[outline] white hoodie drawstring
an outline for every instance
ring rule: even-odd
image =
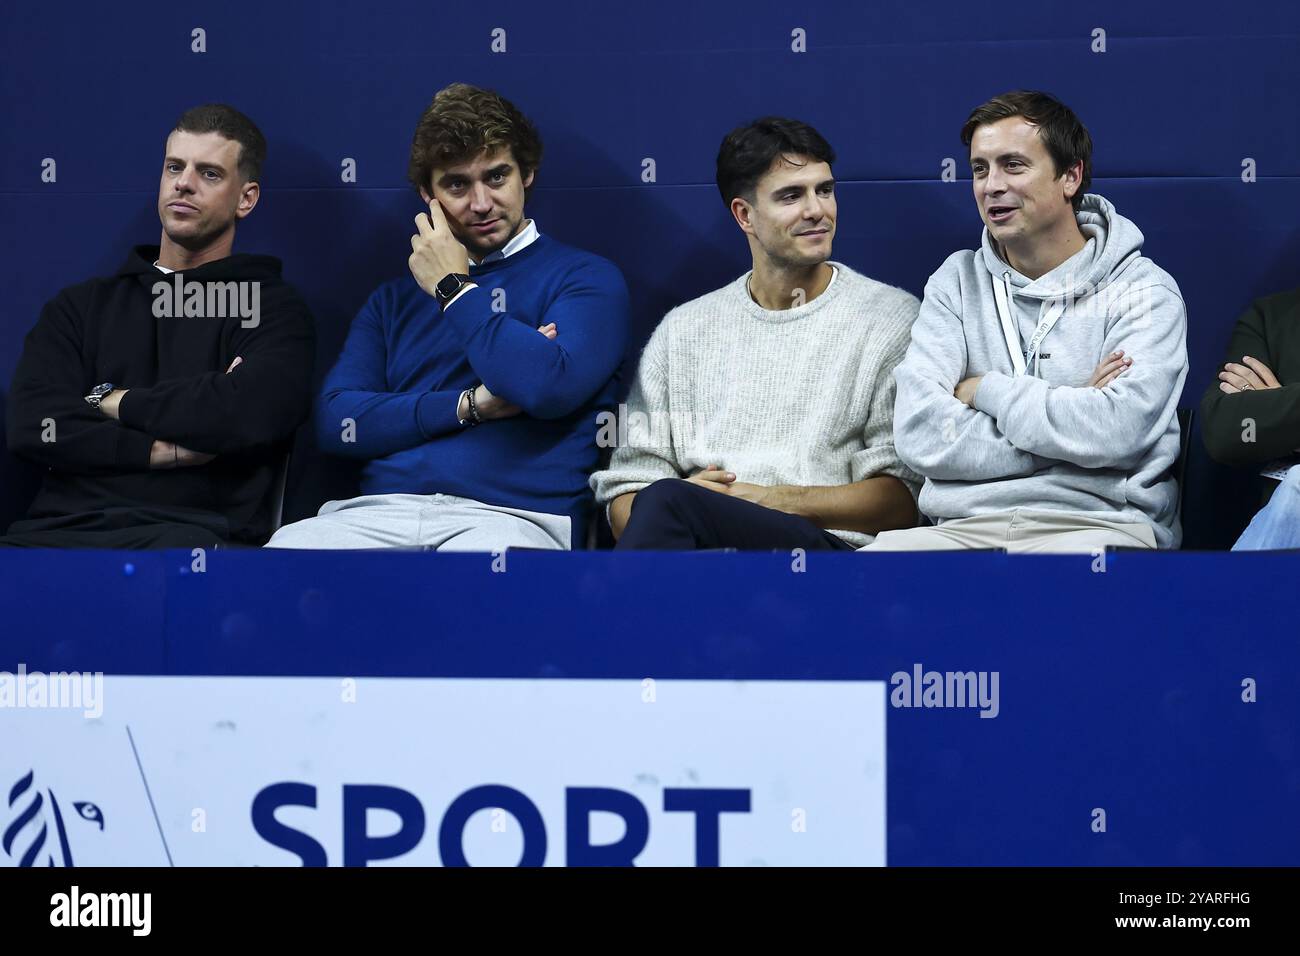
[[[1026,363],[1021,347],[1021,340],[1015,327],[1011,307],[1012,290],[1009,271],[1004,271],[1000,283],[994,278],[994,289],[996,306],[1013,367],[1013,375],[1018,376],[1026,373]]]

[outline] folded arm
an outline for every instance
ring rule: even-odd
[[[387,348],[382,323],[382,290],[372,295],[353,321],[341,354],[324,381],[314,420],[317,445],[329,454],[369,460],[389,455],[463,428],[456,414],[460,390],[438,390],[388,391],[387,386]]]
[[[893,427],[893,442],[902,461],[918,474],[930,479],[976,481],[1030,475],[1045,464],[1032,454],[1013,445],[990,416],[955,398],[954,389],[967,373],[967,351],[962,321],[933,281],[928,284],[906,356],[894,372],[897,389]]]
[[[460,337],[470,364],[487,389],[538,419],[560,418],[575,411],[597,394],[617,369],[627,345],[629,317],[628,293],[620,272],[608,263],[593,261],[585,263],[566,278],[561,291],[542,316],[523,317],[512,311],[502,289],[492,287],[490,275],[477,278],[480,284],[464,292],[446,308],[445,315]],[[553,339],[536,334],[542,323],[557,325],[560,334]]]
[[[1280,387],[1232,391],[1222,388],[1217,377],[1207,389],[1201,403],[1201,430],[1206,447],[1212,457],[1221,463],[1240,466],[1255,465],[1288,456],[1300,449],[1300,382],[1278,383]],[[1257,302],[1236,323],[1224,362],[1242,364],[1247,356],[1263,362],[1272,371],[1281,366],[1280,356],[1272,354],[1267,344],[1264,317]]]
[[[263,309],[264,314],[256,327],[241,328],[231,341],[232,355],[222,357],[225,364],[238,357],[242,362],[227,374],[226,367],[198,375],[161,381],[149,387],[128,387],[117,409],[121,423],[168,441],[211,454],[243,452],[273,445],[288,438],[309,413],[311,372],[314,355],[314,332],[310,315],[296,295],[283,295]]]
[[[1160,285],[1134,291],[1126,300],[1124,312],[1113,320],[1103,342],[1103,354],[1121,350],[1134,361],[1130,367],[1103,389],[1085,383],[1078,386],[1054,386],[1029,374],[1015,377],[996,371],[984,375],[974,396],[975,407],[996,419],[998,428],[1016,448],[1041,457],[1069,462],[1087,468],[1133,468],[1166,431],[1174,415],[1188,369],[1185,308],[1176,290]]]
[[[65,292],[46,305],[35,327],[29,333],[11,384],[6,418],[7,442],[11,452],[25,459],[58,471],[79,474],[107,474],[148,470],[154,439],[145,432],[105,417],[83,399],[96,383],[90,381],[95,371],[83,361],[80,309]]]

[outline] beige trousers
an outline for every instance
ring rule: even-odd
[[[1157,548],[1154,532],[1147,522],[1119,522],[1071,513],[1017,509],[1012,511],[949,520],[938,526],[886,531],[878,534],[873,543],[858,550],[865,551],[907,551],[985,549],[1003,549],[1012,553],[1095,553],[1110,547]]]

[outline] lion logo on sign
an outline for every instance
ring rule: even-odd
[[[34,770],[30,770],[14,784],[8,794],[8,812],[13,817],[0,838],[0,849],[20,867],[47,866],[74,867],[74,863],[63,815],[59,802],[51,789],[42,790],[34,786]],[[80,818],[97,824],[101,832],[105,826],[103,813],[95,803],[83,801],[71,804]]]

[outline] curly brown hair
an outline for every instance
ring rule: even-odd
[[[543,146],[536,128],[512,103],[497,93],[462,83],[453,83],[438,92],[423,113],[414,135],[408,169],[408,178],[417,189],[430,190],[433,168],[473,160],[483,152],[509,147],[523,179],[540,167]]]

